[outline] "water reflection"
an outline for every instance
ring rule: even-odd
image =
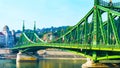
[[[13,60],[12,62],[10,61],[9,60],[10,63],[7,62],[6,64],[4,63],[3,62],[2,67],[1,66],[0,64],[0,68],[76,68],[81,68],[82,64],[83,64],[87,61],[83,60],[51,60],[53,59],[49,60],[48,59],[46,60],[41,60],[38,62],[17,62],[15,67]],[[97,63],[95,64],[94,64],[91,66],[88,67],[93,68],[91,67],[96,68],[102,68],[100,67],[105,68],[120,68],[120,64],[112,64],[108,63],[110,64],[107,64],[103,63],[105,64]]]
[[[82,60],[54,60],[50,59],[52,60],[41,60],[37,62],[16,62],[16,60],[0,60],[0,68],[81,68],[81,65],[86,62]]]
[[[13,60],[14,61],[8,60],[0,60],[0,68],[16,68],[16,64],[15,66],[16,62]]]
[[[85,61],[77,60],[41,60],[38,62],[17,62],[16,64],[16,68],[80,68],[81,66]]]
[[[37,65],[38,67],[37,63],[38,62],[16,62],[16,68],[38,68]]]
[[[81,68],[81,65],[85,63],[87,61],[83,60],[54,60],[50,59],[52,60],[41,60],[38,62],[16,62],[16,60],[0,60],[0,68]],[[106,68],[120,68],[120,64],[103,64],[105,65],[109,66]],[[97,66],[102,66],[98,64]]]
[[[37,67],[42,68],[80,68],[82,64],[83,63],[85,63],[83,61],[79,60],[44,60],[39,62],[39,66]]]

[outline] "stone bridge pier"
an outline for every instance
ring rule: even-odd
[[[26,55],[19,51],[19,53],[17,53],[16,62],[25,61],[37,61],[37,57],[33,56]]]

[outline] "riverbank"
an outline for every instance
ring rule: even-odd
[[[33,56],[37,58],[38,60],[39,61],[44,60],[49,61],[53,60],[52,61],[60,60],[61,62],[61,60],[66,61],[75,61],[73,62],[80,61],[84,61],[82,66],[87,67],[87,66],[92,68],[95,67],[93,68],[98,67],[101,68],[99,67],[105,68],[103,67],[108,68],[120,68],[120,67],[119,63],[115,63],[114,64],[113,61],[110,60],[110,61],[109,60],[105,61],[107,60],[101,61],[102,62],[95,64],[97,63],[93,64],[90,65],[91,62],[86,62],[86,58],[79,55],[77,55],[73,53],[70,53],[69,51],[54,49],[47,49],[45,50],[41,50],[37,51],[37,53],[33,55],[32,52],[30,55],[26,54],[22,53],[24,54],[22,54],[24,58],[28,58],[28,56]],[[17,54],[15,54],[11,52],[10,53],[6,52],[8,53],[0,53],[0,59],[7,60],[5,59],[12,60],[14,60],[12,59],[16,60]],[[112,62],[112,63],[107,63],[107,62]],[[120,62],[120,61],[118,61],[116,62]],[[114,61],[114,62],[116,61],[117,60]]]
[[[1,49],[0,47],[0,59],[16,59],[16,54],[13,54],[11,50],[9,48],[5,48]]]
[[[0,54],[0,59],[16,59],[16,54]]]
[[[45,50],[41,50],[37,51],[38,57],[40,59],[64,59],[64,60],[66,59],[69,60],[67,59],[72,60],[86,60],[86,58],[82,56],[74,54],[75,53],[69,53],[71,52],[67,51],[56,49],[49,49]]]
[[[70,60],[86,60],[86,58],[79,55],[74,54],[66,51],[65,50],[53,49],[48,49],[44,50],[40,50],[36,52],[38,53],[34,54],[29,54],[31,55],[25,54],[23,53],[22,55],[26,58],[29,56],[33,56],[37,58],[38,59],[62,59],[67,60],[65,59]],[[8,49],[0,49],[0,59],[16,59],[17,57],[17,53],[11,53],[13,52]]]

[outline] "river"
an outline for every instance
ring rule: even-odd
[[[83,60],[67,60],[57,59],[59,60],[55,59],[43,59],[41,60],[40,60],[36,62],[16,62],[16,60],[0,60],[0,68],[81,68],[81,65],[87,61]]]
[[[85,68],[86,66],[86,65],[91,68],[93,67],[94,68],[102,68],[100,67],[105,68],[120,68],[120,60],[106,60],[99,62],[101,63],[96,63],[91,66],[90,64],[92,63],[88,61],[87,63],[85,59],[86,58],[80,57],[82,56],[78,57],[77,55],[69,54],[68,52],[54,51],[46,51],[45,55],[46,54],[49,54],[48,58],[50,58],[52,55],[52,59],[39,59],[39,61],[36,61],[32,62],[34,61],[30,62],[32,61],[27,62],[29,61],[21,62],[16,62],[15,57],[16,59],[16,55],[11,55],[13,54],[7,55],[3,55],[3,56],[1,54],[1,57],[4,57],[6,56],[6,59],[2,58],[4,59],[0,59],[0,68],[80,68],[84,67]],[[64,57],[64,59],[59,59],[61,58],[59,57]],[[65,57],[66,55],[67,57],[67,58]],[[61,55],[62,53],[62,56]],[[115,64],[116,63],[118,64]]]

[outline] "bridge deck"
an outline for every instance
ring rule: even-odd
[[[66,44],[62,43],[64,44],[56,43],[33,43],[35,44],[31,44],[19,46],[17,48],[17,46],[11,49],[18,49],[25,48],[36,47],[40,46],[38,47],[47,47],[51,48],[49,47],[54,48],[60,48],[73,49],[80,49],[93,50],[107,51],[118,51],[119,53],[120,49],[120,46],[118,45],[97,45],[93,46],[95,45],[91,45],[77,44]]]

